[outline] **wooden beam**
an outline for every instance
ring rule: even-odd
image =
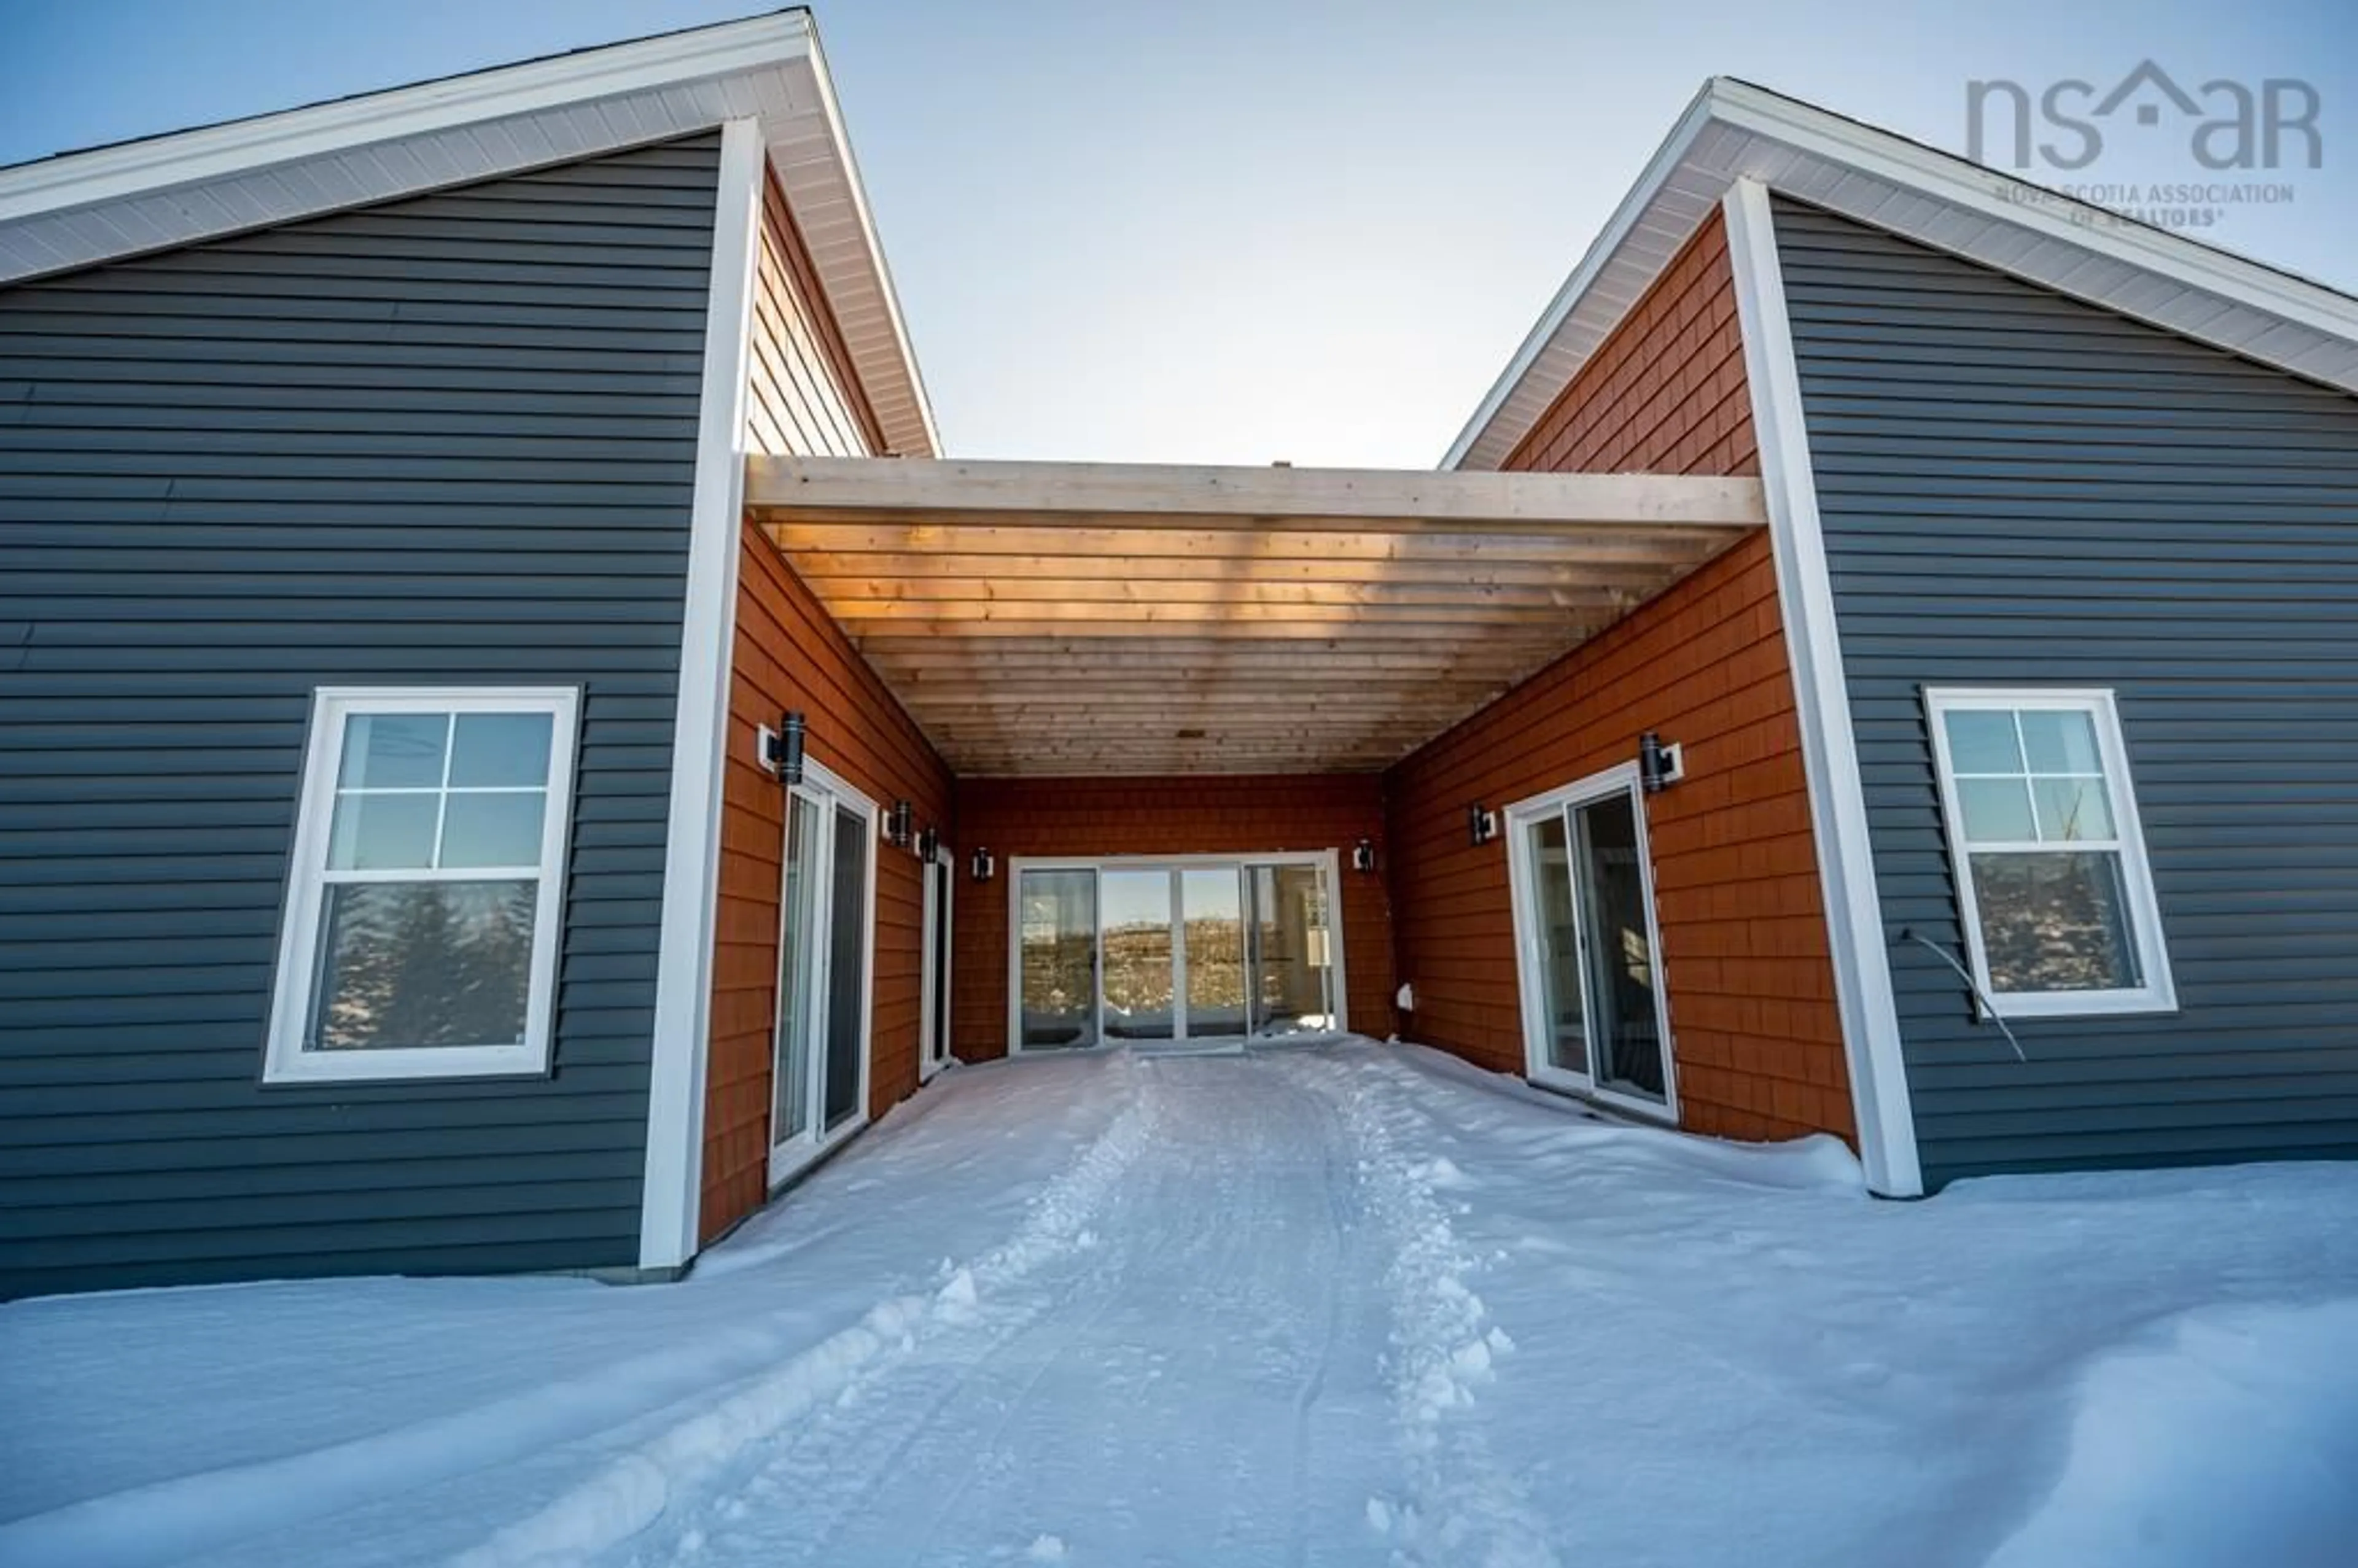
[[[1419,611],[1410,619],[1372,619],[1358,615],[1314,619],[1313,611],[1288,611],[1280,616],[1238,624],[1238,635],[1256,642],[1290,641],[1305,643],[1435,642],[1462,646],[1471,638],[1493,639],[1520,633],[1533,633],[1524,645],[1568,649],[1610,617],[1587,620],[1549,611],[1510,626],[1498,626],[1495,615],[1529,616],[1531,612],[1471,612],[1450,619],[1448,611]],[[891,617],[848,623],[844,630],[861,646],[872,627],[895,638],[1057,640],[1082,629],[1091,638],[1169,639],[1174,628],[1213,628],[1195,642],[1204,647],[1206,636],[1217,637],[1219,622],[1196,616],[1150,617],[1120,608],[1109,618],[1025,613],[1022,619],[966,618],[929,615],[922,619]]]
[[[1088,526],[1173,526],[1256,531],[1274,527],[1408,533],[1547,533],[1680,526],[1752,527],[1768,521],[1758,480],[1660,475],[1268,468],[752,456],[747,460],[743,502],[757,514],[787,509],[808,520],[993,521]]]
[[[1442,647],[1368,645],[1338,638],[1327,645],[1298,638],[1254,633],[1214,638],[1172,634],[1170,627],[1154,636],[1076,634],[1069,627],[1037,641],[1013,643],[994,639],[950,639],[905,635],[892,628],[878,628],[860,638],[862,647],[879,669],[911,673],[948,668],[1006,671],[1033,669],[1068,676],[1076,662],[1169,673],[1184,664],[1238,669],[1330,669],[1346,672],[1422,671],[1461,666],[1487,667],[1531,646],[1562,646],[1552,633],[1466,641]]]
[[[860,591],[858,585],[873,582],[939,584],[1111,580],[1131,583],[1220,583],[1248,580],[1269,584],[1486,587],[1620,587],[1643,592],[1692,565],[1692,555],[1672,556],[1679,543],[1668,540],[1651,555],[1606,563],[1584,557],[1553,560],[1448,561],[1325,558],[1249,560],[1230,557],[1130,557],[1071,555],[890,554],[797,553],[792,559],[796,571],[821,595]]]
[[[1241,620],[1250,611],[1328,609],[1405,613],[1423,607],[1482,610],[1619,609],[1639,601],[1637,594],[1607,586],[1487,585],[1436,583],[1329,583],[1235,581],[1141,581],[1109,577],[1087,579],[843,579],[827,580],[820,596],[827,610],[841,619],[928,611],[952,617],[972,613],[959,606],[999,605],[1026,615],[1085,605],[1157,611],[1188,605],[1226,611]]]
[[[1374,704],[1442,706],[1456,704],[1496,687],[1495,681],[1467,677],[1446,680],[1419,677],[1406,683],[1347,682],[1331,676],[1323,680],[1273,681],[1250,675],[1188,684],[1150,682],[1082,670],[1065,682],[1035,681],[1012,682],[976,679],[896,685],[896,695],[917,714],[949,712],[968,707],[1001,708],[1035,704],[1052,707],[1072,704],[1124,703],[1164,708],[1210,706],[1267,706],[1283,708],[1297,704]]]
[[[818,522],[788,511],[768,517],[764,531],[806,575],[856,575],[887,568],[849,565],[863,555],[914,562],[972,559],[978,564],[955,568],[978,575],[1025,569],[1022,557],[1188,561],[1429,562],[1453,565],[1695,563],[1742,537],[1745,530],[1703,528],[1589,533],[1569,535],[1206,529],[1048,527]]]

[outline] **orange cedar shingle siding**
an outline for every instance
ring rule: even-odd
[[[1400,971],[1418,993],[1401,1033],[1500,1072],[1521,1073],[1524,1058],[1505,842],[1470,848],[1463,813],[1473,800],[1497,808],[1631,759],[1646,729],[1684,744],[1688,780],[1646,802],[1683,1126],[1718,1135],[1762,1140],[1823,1130],[1852,1137],[1853,1122],[1793,700],[1768,537],[1757,533],[1638,611],[1396,765],[1387,775]],[[1715,215],[1680,254],[1508,460],[1509,469],[1747,474],[1758,471],[1725,233]]]
[[[967,779],[957,784],[957,841],[963,853],[988,847],[998,862],[998,876],[987,885],[971,882],[961,861],[956,890],[953,1046],[961,1059],[980,1060],[1004,1055],[1007,1043],[1008,899],[1011,856],[1093,856],[1338,850],[1348,1018],[1355,1031],[1382,1039],[1394,1027],[1391,921],[1382,863],[1385,822],[1379,778],[1373,775],[1166,777],[1163,778]],[[1350,849],[1362,837],[1379,844],[1379,872],[1366,875],[1350,870]]]
[[[950,773],[896,700],[763,535],[748,524],[743,540],[724,793],[721,891],[718,925],[705,1141],[703,1232],[708,1238],[760,1204],[765,1196],[784,837],[784,787],[755,762],[756,729],[795,708],[808,716],[808,753],[888,809],[895,799],[910,799],[917,826],[948,827],[952,804]],[[877,843],[875,970],[870,1110],[879,1115],[917,1088],[922,885],[915,857]]]
[[[707,1241],[763,1202],[766,1185],[783,837],[783,786],[755,762],[755,730],[794,708],[808,715],[810,753],[887,808],[899,797],[912,800],[919,825],[949,826],[950,773],[903,709],[758,528],[747,523],[742,535],[726,764],[713,1003],[709,1034],[700,1234]],[[875,422],[858,391],[842,342],[773,176],[766,195],[748,390],[748,444],[759,452],[865,455],[877,449]],[[916,1089],[922,893],[915,859],[879,845],[871,1110],[878,1114]]]

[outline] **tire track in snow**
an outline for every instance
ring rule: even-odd
[[[1307,1495],[1303,1472],[1319,1470],[1326,1390],[1343,1384],[1381,1433],[1388,1402],[1376,1374],[1389,1308],[1381,1297],[1381,1251],[1347,1254],[1334,1242],[1359,1229],[1350,1141],[1330,1099],[1303,1093],[1258,1062],[1224,1064],[1225,1071],[1142,1056],[1138,1071],[1155,1087],[1153,1141],[1092,1222],[1099,1244],[1041,1271],[1009,1298],[983,1295],[979,1317],[986,1326],[1020,1314],[1011,1333],[941,1335],[863,1384],[859,1404],[817,1413],[745,1487],[747,1505],[694,1544],[698,1567],[981,1563],[1049,1546],[1097,1563],[1168,1561],[1173,1541],[1194,1541],[1197,1560],[1281,1565],[1341,1539],[1367,1557],[1358,1499],[1390,1479],[1380,1441],[1368,1457],[1352,1447],[1347,1506]]]
[[[1484,1302],[1466,1282],[1477,1261],[1460,1243],[1437,1189],[1455,1173],[1444,1159],[1418,1160],[1408,1152],[1422,1117],[1379,1063],[1352,1052],[1324,1054],[1312,1073],[1287,1065],[1296,1080],[1337,1102],[1345,1127],[1359,1152],[1358,1176],[1368,1211],[1389,1234],[1394,1256],[1385,1273],[1394,1322],[1387,1370],[1392,1390],[1395,1435],[1402,1462],[1403,1486],[1398,1498],[1368,1499],[1368,1522],[1390,1539],[1397,1564],[1455,1568],[1562,1568],[1520,1483],[1492,1454],[1485,1437],[1464,1418],[1513,1343],[1489,1318]]]
[[[1117,1271],[1091,1229],[1073,1230],[1069,1246],[1036,1253],[1020,1237],[992,1259],[1020,1249],[1027,1258],[1021,1269],[994,1268],[990,1258],[970,1270],[951,1270],[936,1331],[910,1337],[845,1389],[810,1424],[781,1438],[756,1471],[710,1498],[698,1511],[707,1522],[684,1530],[666,1559],[673,1562],[739,1556],[736,1526],[753,1514],[747,1493],[774,1510],[777,1497],[801,1499],[789,1544],[758,1551],[764,1563],[827,1562],[826,1551],[849,1524],[868,1515],[880,1491],[905,1482],[910,1454],[932,1436],[937,1417],[1038,1333],[1061,1329],[1074,1303]],[[1093,1217],[1153,1130],[1156,1118],[1148,1098],[1125,1158],[1092,1172],[1103,1184],[1082,1218]],[[1096,1260],[1059,1285],[1030,1301],[1005,1299],[1042,1268],[1086,1253]],[[916,1400],[895,1400],[891,1380],[916,1374],[922,1362],[954,1369],[948,1378]],[[1022,1386],[1025,1393],[1043,1376],[1058,1350],[1054,1346]],[[861,1477],[855,1487],[838,1484],[846,1476]],[[956,1495],[936,1505],[945,1515]],[[1086,1321],[1103,1314],[1101,1301]]]
[[[1353,1228],[1346,1200],[1346,1184],[1339,1169],[1340,1132],[1333,1124],[1333,1105],[1321,1096],[1310,1100],[1327,1113],[1328,1124],[1320,1130],[1321,1176],[1331,1265],[1322,1272],[1321,1335],[1312,1368],[1298,1391],[1294,1404],[1291,1472],[1294,1501],[1289,1530],[1287,1561],[1297,1568],[1307,1561],[1309,1547],[1309,1467],[1313,1415],[1325,1390],[1340,1336],[1344,1306],[1342,1281],[1353,1247]]]
[[[451,1560],[451,1568],[556,1568],[609,1552],[641,1536],[669,1514],[708,1513],[698,1501],[750,1451],[826,1401],[841,1400],[889,1360],[908,1357],[924,1342],[976,1322],[980,1301],[1090,1242],[1087,1226],[1152,1137],[1155,1103],[1127,1059],[1120,1067],[1128,1104],[1063,1173],[1045,1185],[1011,1237],[971,1264],[946,1266],[944,1282],[929,1296],[912,1292],[880,1301],[858,1324],[782,1362],[627,1454],[543,1508]],[[703,1537],[685,1517],[681,1543],[691,1554]]]

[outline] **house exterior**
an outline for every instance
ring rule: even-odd
[[[568,1270],[664,1279],[952,1062],[1119,1044],[1157,1051],[1352,1033],[1423,1042],[1627,1116],[1738,1140],[1840,1135],[1889,1197],[1989,1172],[2342,1155],[2358,1146],[2358,304],[1739,82],[1707,84],[1434,473],[961,462],[944,458],[810,18],[794,11],[0,170],[0,1294],[304,1274]]]

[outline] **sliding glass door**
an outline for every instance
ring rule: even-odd
[[[1100,877],[1104,1036],[1110,1041],[1174,1039],[1177,1017],[1171,878],[1166,871],[1106,871]]]
[[[1278,864],[1249,866],[1245,877],[1250,913],[1249,927],[1251,974],[1249,1025],[1252,1034],[1264,1036],[1324,1033],[1336,1030],[1327,881],[1318,865]]]
[[[1017,1048],[1021,1050],[1081,1048],[1098,1044],[1098,951],[1097,875],[1092,869],[1017,871],[1016,961]]]
[[[782,881],[778,987],[773,1041],[770,1181],[781,1182],[864,1119],[872,978],[873,847],[878,825],[875,806],[815,764],[806,764],[806,781],[788,790]]]
[[[1018,1051],[1079,1048],[1102,1043],[1196,1043],[1339,1032],[1343,1027],[1333,914],[1336,856],[1327,852],[1260,860],[1194,857],[1179,860],[1110,860],[1015,865],[1011,967],[1011,1035]]]
[[[1509,809],[1510,866],[1528,1066],[1532,1080],[1571,1088],[1654,1115],[1675,1115],[1675,1088],[1659,956],[1641,795],[1633,766],[1616,769]]]
[[[1243,1036],[1248,1029],[1245,937],[1240,869],[1229,865],[1183,869],[1177,872],[1184,913],[1186,972],[1185,1035],[1194,1040]]]

